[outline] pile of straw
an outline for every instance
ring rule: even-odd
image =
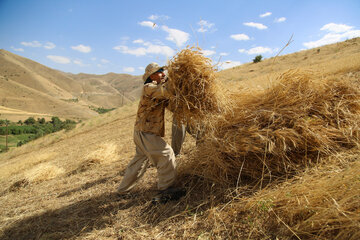
[[[173,113],[178,123],[193,123],[203,119],[207,115],[213,113],[218,113],[223,111],[225,106],[223,106],[224,100],[224,96],[220,87],[216,82],[215,75],[216,70],[212,64],[211,60],[203,55],[200,48],[191,47],[183,49],[169,62],[167,67],[168,73],[168,89],[173,95],[170,99],[169,107]]]
[[[260,212],[257,217],[263,216],[264,222],[260,225],[268,231],[275,231],[275,235],[282,239],[360,239],[360,183],[359,179],[360,169],[360,162],[358,161],[349,167],[342,170],[338,170],[325,174],[321,171],[316,171],[313,173],[302,176],[300,181],[292,181],[286,182],[286,186],[281,186],[275,189],[269,189],[262,191],[255,197],[251,198],[249,202],[239,208],[248,209],[254,212]],[[263,203],[266,200],[268,208],[265,214],[263,205],[260,207],[259,203]]]
[[[240,93],[232,96],[233,109],[210,123],[212,130],[207,132],[202,145],[198,146],[197,151],[188,164],[189,170],[193,173],[223,183],[236,183],[243,177],[254,179],[270,179],[274,177],[286,177],[316,162],[320,161],[322,157],[356,146],[359,142],[360,104],[360,93],[359,88],[356,84],[345,79],[338,80],[334,79],[326,80],[310,72],[295,70],[289,70],[278,77],[276,84],[266,90],[259,92]]]

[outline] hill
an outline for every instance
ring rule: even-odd
[[[0,93],[0,104],[2,108],[6,108],[7,111],[0,110],[3,118],[8,118],[12,120],[22,120],[30,115],[35,117],[56,115],[63,118],[82,119],[87,119],[98,114],[88,108],[90,106],[108,108],[115,108],[134,100],[138,97],[141,84],[141,77],[124,74],[119,74],[111,73],[104,75],[78,74],[77,75],[65,73],[49,68],[31,60],[19,56],[4,50],[0,50],[0,82],[1,86]]]
[[[187,137],[181,155],[177,160],[179,167],[178,185],[187,189],[187,195],[178,202],[170,202],[163,205],[153,205],[150,200],[156,192],[156,170],[150,167],[130,195],[118,196],[115,191],[122,178],[125,168],[135,152],[132,135],[137,107],[137,103],[130,103],[114,111],[90,119],[77,126],[74,130],[52,134],[0,155],[0,239],[268,239],[358,239],[360,231],[360,175],[359,148],[355,147],[347,151],[334,153],[326,159],[325,164],[316,164],[317,158],[311,159],[315,166],[301,171],[292,178],[278,180],[264,187],[240,178],[233,186],[225,186],[212,181],[203,176],[193,175],[186,168],[192,153],[197,149],[194,139]],[[293,68],[309,69],[318,73],[319,78],[344,79],[358,83],[360,75],[360,37],[343,42],[265,60],[257,64],[249,63],[217,73],[218,78],[229,92],[247,90],[250,94],[271,87],[277,76],[286,70]],[[171,115],[167,114],[165,141],[170,142]]]
[[[295,53],[270,58],[258,63],[249,63],[219,72],[217,77],[220,81],[238,88],[249,88],[262,89],[267,88],[275,76],[286,70],[296,68],[303,68],[326,74],[342,74],[342,70],[351,72],[351,74],[356,74],[358,70],[356,63],[360,53],[359,38],[355,38],[350,40],[307,50],[303,50]]]
[[[105,107],[106,108],[110,108],[122,106],[128,102],[134,101],[138,99],[141,93],[142,78],[138,76],[134,76],[126,74],[122,74],[108,73],[104,75],[100,75],[88,74],[81,73],[79,74],[66,74],[73,79],[82,84],[83,90],[80,94],[80,99],[86,99],[90,102],[96,103],[96,105]]]

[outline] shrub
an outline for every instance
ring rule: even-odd
[[[262,58],[262,55],[258,55],[253,59],[253,63],[256,63],[261,62]]]
[[[29,117],[29,118],[24,121],[24,122],[26,125],[30,125],[35,124],[36,121],[35,120],[33,117]]]
[[[89,106],[90,109],[99,113],[99,114],[103,114],[108,112],[111,111],[115,110],[117,108],[112,108],[108,109],[101,107],[97,108],[93,106]]]
[[[75,128],[76,126],[76,124],[70,123],[64,125],[64,129],[67,131],[69,131]]]
[[[45,119],[43,118],[38,118],[38,123],[41,124],[45,124]]]

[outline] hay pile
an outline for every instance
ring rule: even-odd
[[[324,174],[324,170],[320,171],[314,171],[301,177],[300,181],[290,181],[274,189],[269,189],[259,192],[259,194],[251,199],[243,208],[257,213],[257,217],[263,216],[263,221],[259,224],[268,231],[271,228],[280,239],[360,239],[360,183],[359,179],[360,169],[360,162],[358,161],[344,169],[337,169]]]
[[[289,70],[278,77],[277,83],[268,89],[261,92],[240,93],[232,96],[232,110],[215,119],[210,119],[206,125],[212,126],[211,130],[207,132],[203,144],[199,146],[185,170],[221,183],[233,184],[245,177],[253,179],[270,180],[274,177],[286,177],[319,161],[324,156],[354,147],[359,144],[360,102],[360,93],[359,88],[356,84],[345,79],[322,79],[314,73],[296,70]]]
[[[223,112],[225,109],[225,99],[222,89],[216,81],[215,76],[216,69],[214,67],[211,60],[203,55],[200,48],[191,47],[182,50],[167,64],[168,76],[168,89],[174,95],[170,98],[169,107],[173,113],[178,123],[186,123],[196,125],[194,124],[209,114]]]

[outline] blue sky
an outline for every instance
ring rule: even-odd
[[[31,59],[52,68],[66,72],[104,74],[110,72],[143,75],[144,67],[151,62],[157,62],[162,65],[181,49],[198,44],[220,69],[224,69],[252,61],[255,56],[261,54],[264,58],[274,57],[293,35],[293,42],[281,54],[286,54],[360,36],[360,1],[335,0],[279,0],[247,1],[239,0],[175,1],[155,0],[151,1],[93,0],[0,0],[0,48]]]

